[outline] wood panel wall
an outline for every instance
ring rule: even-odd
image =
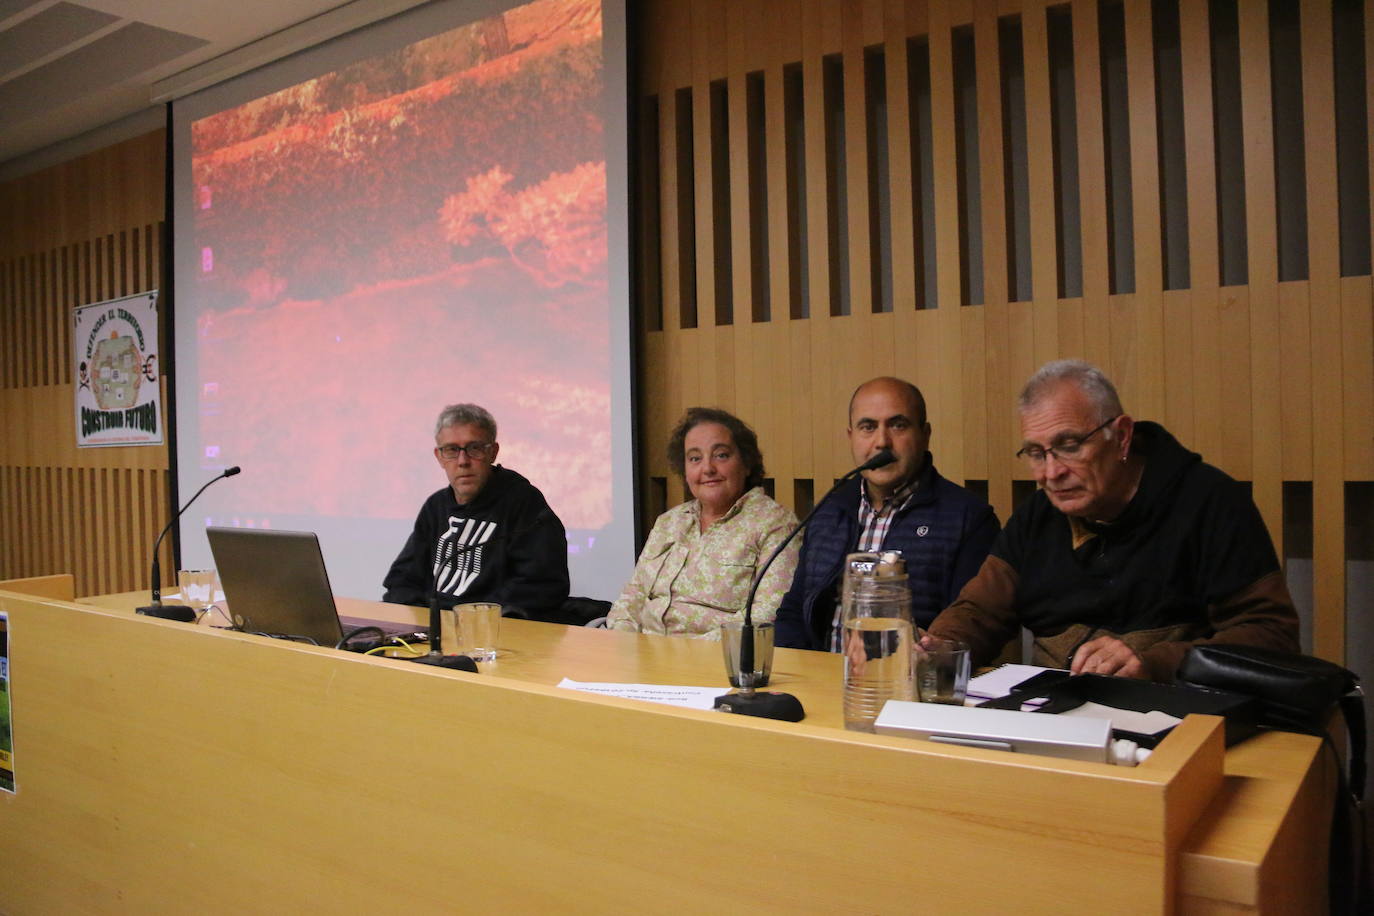
[[[1223,287],[1210,3],[1180,0],[1177,15],[1182,141],[1161,128],[1170,76],[1161,67],[1151,0],[1049,4],[1039,0],[755,0],[660,0],[645,4],[638,85],[647,126],[637,157],[652,198],[642,210],[638,314],[644,486],[675,504],[684,494],[661,453],[670,424],[690,404],[715,404],[733,410],[757,428],[777,499],[800,510],[852,464],[844,436],[847,397],[866,378],[891,373],[918,383],[928,399],[937,464],[947,477],[981,486],[1005,520],[1029,476],[1013,457],[1020,440],[1013,403],[1020,385],[1042,362],[1061,357],[1084,357],[1112,375],[1134,417],[1158,420],[1214,464],[1247,481],[1283,555],[1285,482],[1311,483],[1314,652],[1341,660],[1346,646],[1346,484],[1374,479],[1374,340],[1370,276],[1342,276],[1338,191],[1332,0],[1298,2],[1307,254],[1306,279],[1280,280],[1279,187],[1294,174],[1292,162],[1277,160],[1268,2],[1236,4],[1244,175],[1243,192],[1247,282]],[[1016,129],[1007,116],[998,31],[1009,24],[1020,28],[1031,295],[1012,302],[1008,250],[1015,244],[1009,199],[1015,177],[1004,155]],[[1071,17],[1077,171],[1067,178],[1057,168],[1047,26],[1049,10]],[[788,308],[788,272],[798,269],[797,203],[789,200],[784,85],[799,66],[804,88],[804,195],[809,302]],[[1125,111],[1130,150],[1112,157],[1100,23],[1110,15],[1124,21]],[[908,55],[912,48],[928,48],[931,198],[923,202],[911,165],[917,101],[908,91]],[[1061,296],[1056,187],[1067,179],[1075,182],[1080,212],[1081,295]],[[843,199],[827,183],[826,67],[838,59],[843,77]],[[885,143],[890,229],[876,232],[868,194],[873,138]],[[976,125],[960,134],[958,112],[971,110],[956,86],[957,57],[970,29],[974,51]],[[865,89],[865,56],[878,52],[885,66],[886,137],[865,128],[876,97]],[[933,206],[936,308],[922,307],[921,206]],[[1190,279],[1183,288],[1167,288],[1164,232],[1185,233]],[[971,213],[961,205],[969,177],[960,173],[961,157],[977,178],[980,274],[968,276]],[[1118,293],[1110,240],[1128,230],[1133,240],[1134,288]],[[885,243],[891,253],[892,310],[874,304],[871,265]],[[749,260],[760,247],[767,252],[770,310],[761,321]],[[1129,166],[1129,219],[1114,213],[1108,169]],[[728,147],[728,210],[712,194],[713,148]],[[762,79],[765,115],[759,124],[743,117],[750,82]],[[848,314],[837,308],[832,274],[847,258]],[[1374,60],[1374,3],[1364,0],[1364,60]],[[727,97],[728,122],[710,117],[713,88]],[[767,168],[749,169],[749,144],[763,144]],[[731,277],[732,308],[721,309],[719,272]],[[750,217],[750,196],[768,201],[767,221]],[[684,251],[694,260],[695,283],[681,283]],[[1186,194],[1186,225],[1165,215]],[[1181,179],[1166,173],[1167,153],[1184,165]],[[964,305],[971,280],[981,281],[981,300]],[[1374,109],[1374,88],[1365,88],[1364,110]]]
[[[164,132],[158,131],[0,186],[0,427],[0,578],[73,573],[78,596],[146,588],[152,542],[168,519],[168,450],[164,446],[76,448],[71,333],[73,307],[159,288],[161,282],[164,179]],[[169,541],[164,543],[162,561],[165,579],[175,576]]]

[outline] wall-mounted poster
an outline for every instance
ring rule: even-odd
[[[77,447],[151,445],[163,443],[158,362],[157,290],[132,296],[74,308],[74,348]]]

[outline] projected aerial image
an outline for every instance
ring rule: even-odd
[[[252,481],[262,504],[279,513],[411,518],[425,495],[444,484],[430,453],[433,420],[444,403],[473,400],[491,409],[500,424],[501,461],[535,481],[570,529],[597,529],[611,522],[611,420],[606,168],[600,4],[541,0],[352,65],[192,124],[197,277],[190,278],[199,307],[200,443],[208,461],[264,469]]]

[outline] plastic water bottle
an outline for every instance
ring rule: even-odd
[[[850,730],[873,732],[875,720],[888,699],[911,700],[915,698],[913,675],[913,650],[915,629],[911,612],[911,596],[902,559],[896,551],[878,555],[878,562],[866,564],[866,559],[875,555],[851,554],[846,560],[842,613],[841,652],[843,656],[843,702],[845,727]]]

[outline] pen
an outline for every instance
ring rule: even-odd
[[[1087,634],[1075,644],[1073,648],[1068,654],[1066,666],[1071,672],[1076,654],[1083,646],[1097,635],[1099,628],[1095,626],[1088,630]]]

